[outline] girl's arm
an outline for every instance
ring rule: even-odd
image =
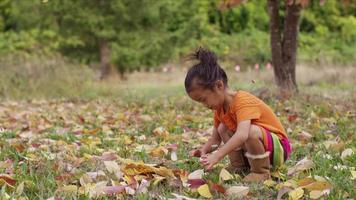
[[[226,155],[235,149],[239,148],[240,147],[245,143],[248,138],[250,128],[251,124],[251,120],[247,120],[240,122],[237,127],[237,129],[235,133],[228,141],[228,142],[219,149],[216,153],[219,159],[221,159]]]
[[[202,155],[209,153],[214,150],[213,149],[212,146],[214,146],[218,147],[221,143],[221,139],[218,133],[217,128],[216,129],[214,126],[212,135],[209,139],[203,146],[201,149]]]

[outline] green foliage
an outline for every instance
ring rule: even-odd
[[[221,11],[217,9],[219,1],[214,0],[198,1],[183,0],[179,1],[170,0],[160,1],[152,0],[134,1],[130,0],[94,1],[78,0],[42,1],[0,0],[0,54],[19,51],[28,53],[39,52],[59,52],[63,55],[83,63],[98,63],[100,59],[100,42],[105,41],[109,43],[111,63],[121,72],[132,71],[138,69],[156,67],[163,63],[180,58],[199,46],[206,46],[216,52],[219,56],[233,64],[247,65],[268,62],[271,58],[269,44],[269,19],[267,11],[267,1],[248,1],[232,9]],[[356,21],[355,16],[356,8],[355,4],[343,4],[336,0],[328,0],[323,7],[316,1],[311,1],[310,5],[302,11],[299,39],[298,60],[303,62],[351,64],[355,62],[353,54],[356,50]]]

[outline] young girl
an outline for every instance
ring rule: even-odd
[[[225,156],[228,155],[231,165],[229,168],[235,172],[242,172],[250,167],[250,173],[243,180],[246,182],[258,182],[266,180],[270,178],[270,166],[278,167],[288,158],[291,152],[291,148],[285,131],[280,122],[270,107],[261,100],[249,93],[241,90],[236,92],[228,91],[228,81],[226,73],[219,65],[215,54],[205,49],[199,48],[192,56],[200,61],[200,62],[189,69],[185,79],[185,85],[186,91],[190,98],[205,105],[208,108],[214,110],[214,126],[212,135],[208,141],[200,149],[191,151],[189,155],[201,157],[200,162],[208,171],[210,169]],[[219,146],[223,141],[224,145],[212,154],[207,154],[213,151],[213,146]]]

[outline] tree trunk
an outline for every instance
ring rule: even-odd
[[[285,66],[287,74],[284,83],[284,88],[292,92],[298,92],[296,80],[296,59],[298,42],[299,22],[300,15],[301,9],[301,5],[292,4],[286,6],[286,15],[284,23],[283,43],[282,47],[284,68]]]
[[[272,61],[275,77],[276,82],[282,96],[287,97],[298,91],[296,81],[295,74],[297,46],[297,41],[299,21],[300,13],[301,9],[300,5],[286,5],[286,15],[284,21],[284,25],[283,36],[281,33],[281,28],[279,10],[279,0],[268,0],[268,10],[270,18],[270,42],[272,54]]]
[[[110,75],[111,71],[110,62],[110,52],[109,48],[108,43],[106,40],[102,39],[99,42],[100,54],[100,58],[101,72],[100,79],[102,80],[106,78]]]

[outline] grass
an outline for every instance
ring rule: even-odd
[[[183,84],[184,72],[179,71],[175,73],[134,73],[125,81],[112,79],[102,83],[88,79],[82,88],[72,88],[69,78],[59,89],[50,84],[46,89],[36,91],[44,86],[39,84],[30,90],[9,87],[0,105],[0,128],[6,129],[0,135],[0,161],[12,160],[11,167],[0,167],[0,174],[11,171],[17,184],[12,188],[3,186],[0,196],[4,196],[5,192],[14,198],[33,199],[46,199],[56,195],[66,199],[89,199],[87,195],[71,194],[58,191],[64,185],[80,185],[80,177],[87,172],[105,169],[102,162],[93,162],[86,159],[87,156],[100,156],[103,152],[112,151],[118,156],[135,160],[142,160],[147,163],[163,163],[169,167],[182,169],[190,172],[201,168],[196,158],[188,159],[188,151],[203,142],[197,133],[207,131],[212,125],[211,112],[193,102],[185,95]],[[300,66],[298,71],[300,94],[291,100],[281,101],[271,98],[266,101],[278,115],[289,134],[294,149],[291,158],[280,172],[285,174],[287,169],[306,156],[312,159],[316,165],[314,169],[286,179],[298,180],[308,175],[325,177],[332,185],[331,193],[325,198],[330,199],[356,198],[355,181],[351,179],[350,168],[356,166],[356,154],[341,160],[340,155],[345,148],[356,148],[355,132],[356,128],[355,117],[356,92],[353,86],[356,82],[354,78],[356,70],[349,67],[333,69],[327,68],[319,69]],[[230,88],[235,89],[239,88],[250,91],[263,87],[274,89],[271,71],[248,71],[240,73],[229,72]],[[171,186],[169,182],[163,182],[156,186],[150,186],[147,193],[121,197],[125,199],[152,199],[161,196],[165,198],[171,197],[172,192],[196,198],[201,198],[196,192]],[[155,145],[177,143],[179,147],[177,153],[179,160],[175,162],[171,161],[169,156],[154,157],[145,151],[137,152],[133,150],[139,145],[146,144]],[[257,199],[275,199],[279,191],[274,188],[269,188],[261,184],[251,184],[249,197]],[[229,162],[225,158],[216,169],[206,175],[206,179],[216,183],[219,179],[220,169]],[[170,132],[170,137],[155,136],[152,132],[155,128],[161,126]],[[313,137],[310,141],[304,142],[297,138],[301,130],[310,133]],[[324,142],[340,137],[339,147],[325,148]],[[192,131],[188,142],[184,142],[181,135],[187,127]],[[241,178],[224,183],[225,186],[240,184]],[[16,189],[23,181],[25,186],[23,192],[17,194]],[[295,121],[289,121],[287,116],[296,112],[298,116]],[[68,91],[59,94],[61,98],[52,94],[63,89]],[[214,192],[214,198],[225,198],[220,194]],[[344,165],[346,169],[333,169],[338,165]],[[47,82],[49,78],[42,77],[41,83]],[[115,199],[112,197],[104,197],[101,199]],[[146,140],[138,139],[144,135]],[[310,199],[306,193],[305,198]]]

